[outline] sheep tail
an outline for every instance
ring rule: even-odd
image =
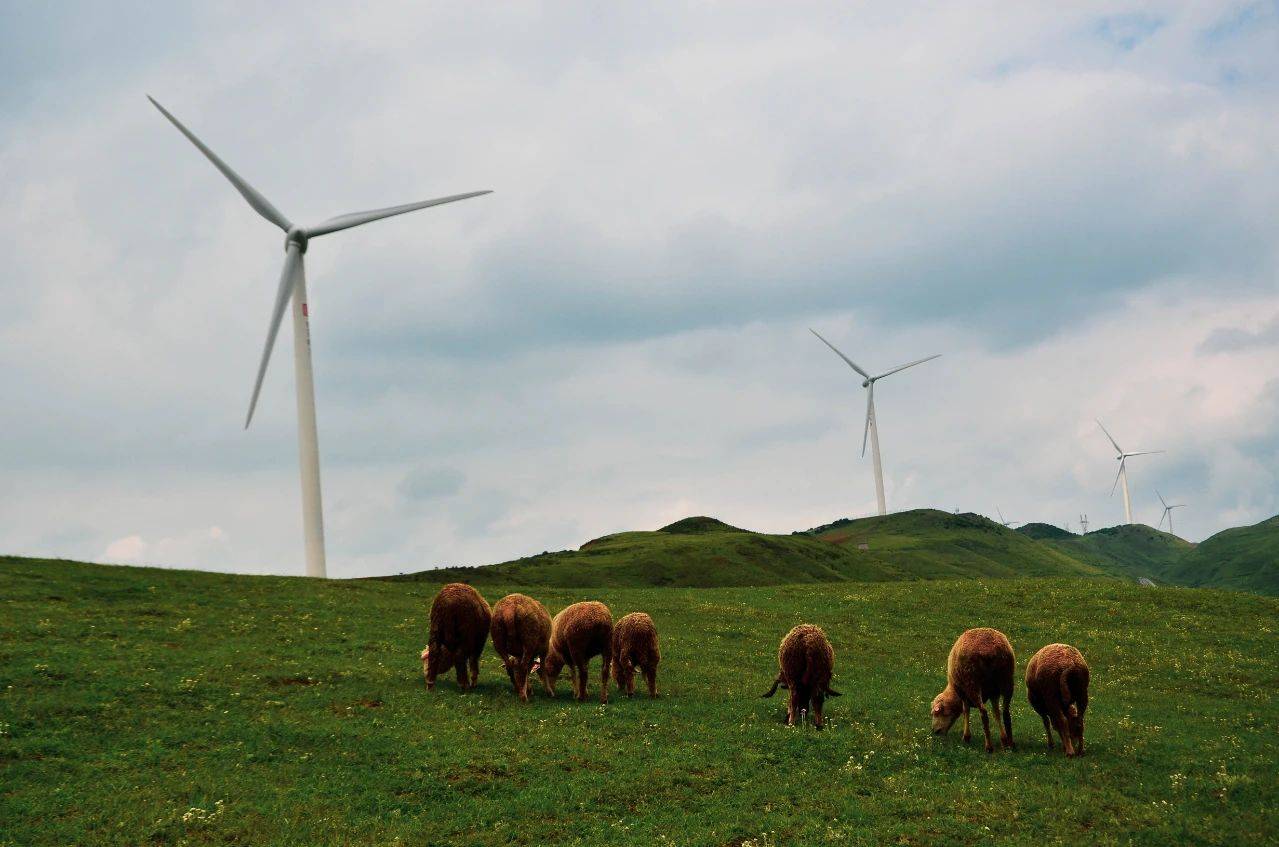
[[[782,680],[782,676],[779,674],[775,679],[771,688],[760,697],[762,698],[769,698],[774,695]]]
[[[842,692],[839,692],[827,685],[825,692],[828,696],[837,697],[842,696]]]

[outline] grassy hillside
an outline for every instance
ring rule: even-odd
[[[1063,536],[1052,537],[1042,536],[1038,542],[1109,573],[1134,578],[1147,577],[1159,583],[1174,582],[1171,573],[1179,559],[1193,549],[1193,545],[1178,537],[1144,525],[1136,524],[1104,528],[1082,535],[1067,533]]]
[[[810,537],[770,535],[735,528],[711,518],[688,518],[656,531],[619,533],[590,541],[577,550],[551,552],[496,565],[474,568],[452,568],[418,573],[393,579],[462,580],[476,584],[512,583],[557,586],[635,587],[646,586],[712,587],[843,581],[879,581],[906,577],[892,567],[860,557],[843,548]]]
[[[1279,515],[1252,526],[1229,529],[1210,537],[1182,556],[1169,571],[1169,577],[1179,583],[1189,585],[1210,585],[1279,595]]]
[[[394,579],[462,580],[476,584],[511,583],[557,586],[633,587],[650,586],[718,587],[820,582],[985,577],[1100,575],[1103,571],[976,515],[954,515],[934,510],[918,510],[859,520],[843,520],[822,528],[786,535],[771,535],[740,529],[706,517],[687,518],[656,531],[619,533],[585,543],[579,550],[547,553],[492,566],[427,571]]]
[[[921,509],[861,519],[840,521],[808,532],[813,537],[851,549],[864,545],[868,548],[858,552],[862,558],[919,578],[1050,576],[1097,576],[1104,571],[1051,546],[1045,545],[981,516],[973,514],[953,514],[931,509]]]
[[[679,844],[683,845],[1176,843],[1265,844],[1278,839],[1279,671],[1273,652],[1279,601],[1247,594],[1187,589],[1144,590],[1115,580],[982,580],[714,589],[533,590],[553,610],[587,596],[603,599],[618,613],[644,608],[663,634],[662,699],[580,704],[538,695],[526,706],[516,700],[491,651],[483,660],[479,690],[462,696],[450,681],[425,692],[418,658],[432,584],[246,577],[10,559],[0,569],[0,845],[52,845]],[[1033,648],[1067,639],[1084,650],[1094,670],[1085,756],[1074,761],[1047,749],[1019,678],[1012,712],[1017,751],[993,753],[929,734],[928,702],[942,684],[947,650],[958,631],[980,623],[1000,626],[1017,647],[1020,673]],[[846,695],[828,702],[829,730],[785,729],[781,699],[758,699],[772,677],[779,636],[800,620],[825,626],[837,650],[836,684]],[[506,586],[484,589],[493,601]]]

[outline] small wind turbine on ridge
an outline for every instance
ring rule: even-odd
[[[937,354],[898,366],[876,376],[872,376],[866,371],[855,363],[817,332],[810,328],[811,332],[863,378],[862,387],[868,389],[868,397],[862,449],[861,454],[864,458],[868,439],[871,446],[878,512],[881,516],[886,514],[886,504],[874,401],[874,386],[877,381],[916,365],[938,358],[942,354]]]
[[[1011,528],[1013,525],[1024,522],[1007,521],[1002,514],[1001,510],[997,506],[997,514],[999,515],[1000,521],[999,519],[1000,524],[1006,528]]]
[[[1187,504],[1168,504],[1157,489],[1156,493],[1163,507],[1163,513],[1157,528],[1161,528],[1165,519],[1167,520],[1169,529],[1168,530],[1169,534],[1173,534],[1172,510],[1183,507]]]
[[[1126,520],[1127,525],[1133,523],[1126,468],[1126,461],[1129,457],[1162,453],[1165,451],[1148,451],[1126,452],[1122,449],[1101,422],[1097,420],[1099,426],[1105,434],[1116,451],[1119,468],[1112,488],[1111,495],[1112,497],[1116,488],[1122,480]]]

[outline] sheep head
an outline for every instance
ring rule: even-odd
[[[933,733],[939,735],[947,733],[963,710],[962,700],[954,690],[948,687],[933,700],[931,709]]]

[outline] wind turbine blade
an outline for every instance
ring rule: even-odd
[[[148,95],[150,102],[183,134],[187,137],[232,184],[252,207],[263,217],[286,232],[290,229],[291,225],[287,218],[274,207],[268,200],[236,173],[197,137],[153,98]]]
[[[875,378],[880,379],[914,366],[934,359],[940,357],[941,354],[937,354],[905,364],[890,370]]]
[[[329,219],[317,225],[306,229],[307,237],[314,237],[350,228],[378,220],[430,207],[467,199],[491,193],[491,189],[438,198],[414,203],[342,215]]]
[[[872,381],[868,388],[868,400],[863,442],[862,451],[861,456],[865,456],[866,447],[873,414],[873,398],[874,384]]]
[[[259,368],[252,394],[245,425],[246,430],[251,422],[277,334],[281,324],[284,312],[293,293],[297,278],[303,266],[303,258],[300,248],[296,242],[289,242],[285,263],[282,272]]]
[[[1110,495],[1113,496],[1120,478],[1124,470],[1125,460],[1121,459],[1120,466],[1115,478]]]
[[[1168,510],[1165,506],[1165,509],[1161,517],[1159,524],[1157,525],[1157,529],[1160,529],[1168,516]]]
[[[1000,523],[1006,525],[1006,520],[1002,514],[1002,512],[997,506],[997,513],[1000,519]]]
[[[1119,446],[1098,418],[1096,421],[1116,450],[1116,452],[1122,454],[1123,450]]]
[[[827,340],[814,330],[810,328],[810,331],[824,343],[843,360],[855,371],[866,379],[871,379],[870,374],[856,364]]]
[[[1124,457],[1129,457],[1143,455],[1161,454],[1167,451],[1159,450],[1161,451],[1145,451],[1126,453]]]
[[[1165,509],[1168,508],[1168,505],[1160,493],[1157,489],[1156,492],[1158,498]]]

